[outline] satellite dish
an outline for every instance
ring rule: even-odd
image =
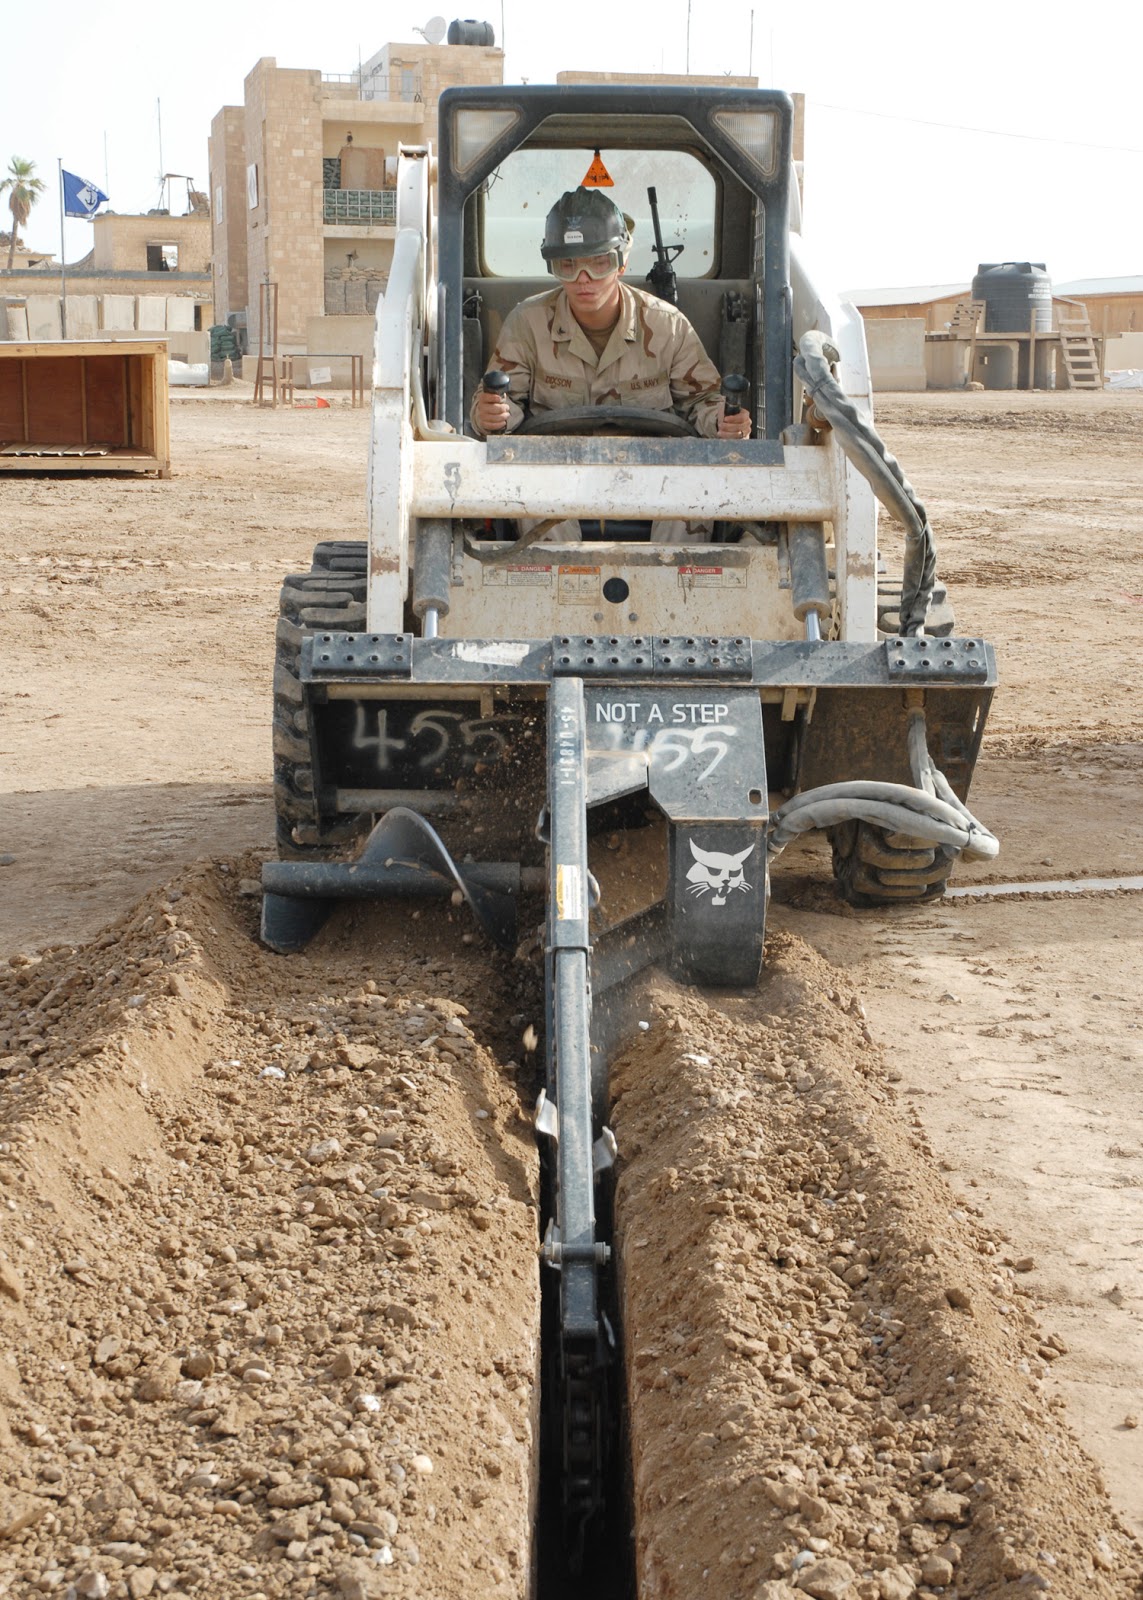
[[[444,39],[447,29],[447,22],[445,18],[439,15],[431,18],[424,27],[414,29],[430,44],[437,45]]]

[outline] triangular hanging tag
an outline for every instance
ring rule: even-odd
[[[614,182],[602,161],[599,149],[595,149],[593,160],[581,182],[581,187],[587,188],[604,187],[614,187]]]

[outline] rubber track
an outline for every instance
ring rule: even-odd
[[[318,568],[309,573],[289,575],[280,592],[273,685],[273,781],[278,849],[281,856],[312,856],[325,854],[345,833],[344,824],[326,823],[319,817],[311,763],[309,719],[300,681],[301,643],[307,633],[326,631],[363,631],[366,619],[364,557],[358,574]],[[301,828],[318,837],[316,842],[300,842],[294,830]]]
[[[939,899],[945,892],[953,858],[943,847],[919,840],[911,843],[906,835],[891,834],[860,820],[827,829],[832,851],[834,875],[843,898],[852,905],[862,907]]]

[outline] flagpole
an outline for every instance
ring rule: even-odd
[[[66,282],[64,231],[65,200],[63,179],[62,158],[57,158],[59,174],[60,204],[60,242],[61,328],[63,341],[67,339]]]

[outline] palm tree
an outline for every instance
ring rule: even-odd
[[[32,207],[45,188],[44,182],[35,176],[35,162],[13,156],[10,161],[7,175],[0,182],[0,194],[8,190],[8,204],[13,219],[9,245],[7,269],[11,273],[13,266],[14,254],[19,228],[26,225]]]

